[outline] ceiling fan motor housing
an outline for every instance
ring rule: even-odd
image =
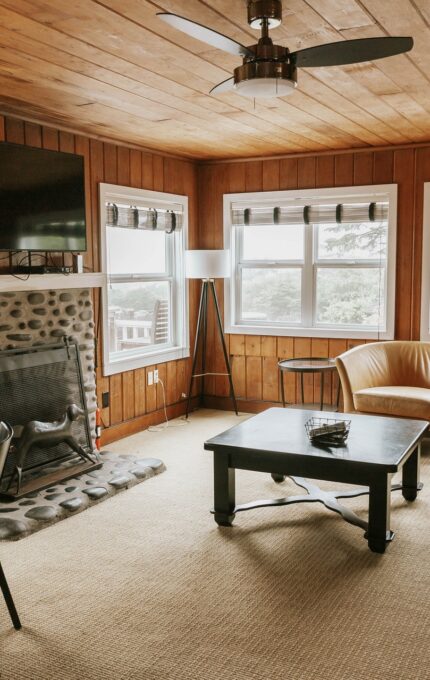
[[[257,29],[261,28],[261,23],[263,19],[268,19],[268,28],[274,28],[280,25],[282,21],[282,4],[281,0],[249,0],[248,5],[248,22],[251,27]]]

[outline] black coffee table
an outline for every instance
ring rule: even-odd
[[[373,552],[384,553],[387,542],[393,540],[394,534],[390,529],[390,491],[400,489],[406,501],[414,501],[420,488],[419,477],[420,443],[428,427],[427,421],[355,414],[342,414],[278,408],[271,408],[205,442],[204,449],[214,451],[214,518],[218,525],[231,526],[235,513],[261,507],[285,505],[302,502],[321,502],[329,509],[338,513],[348,522],[364,529],[369,547]],[[235,504],[235,468],[270,473],[275,482],[281,483],[287,475],[308,493],[278,499],[260,500],[240,505]],[[309,441],[305,429],[306,420],[316,416],[351,419],[349,436],[345,447],[316,447]],[[369,493],[368,523],[339,503],[337,499],[357,496]],[[324,491],[305,478],[347,483],[365,487],[350,491]],[[392,475],[402,468],[402,484],[391,485]]]

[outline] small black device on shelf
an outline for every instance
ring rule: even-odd
[[[16,274],[41,275],[44,274],[62,274],[67,275],[73,273],[73,267],[69,266],[36,265],[18,265],[13,267],[13,273]]]

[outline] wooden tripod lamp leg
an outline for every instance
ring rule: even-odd
[[[21,623],[6,579],[6,578],[0,562],[0,587],[2,592],[10,615],[14,628],[17,630],[21,629]]]
[[[206,336],[207,303],[207,288],[208,284],[207,281],[202,281],[201,291],[197,324],[193,355],[191,375],[190,380],[187,401],[185,418],[188,418],[190,407],[193,386],[195,373],[197,362],[199,347],[201,332],[205,338]],[[203,346],[203,352],[206,350]]]
[[[199,308],[192,364],[192,368],[187,400],[186,412],[185,417],[188,418],[198,356],[200,344],[202,347],[202,355],[201,359],[202,367],[202,388],[204,388],[204,377],[206,366],[207,319],[208,313],[208,292],[210,288],[213,299],[215,308],[217,325],[220,336],[226,369],[230,387],[230,396],[233,402],[234,410],[238,416],[238,409],[234,389],[229,359],[223,331],[220,311],[213,279],[202,280],[202,285]]]
[[[217,323],[222,345],[224,357],[225,364],[229,381],[230,389],[230,396],[233,402],[233,404],[236,415],[238,415],[238,411],[231,371],[230,363],[226,346],[225,339],[223,331],[220,311],[215,287],[213,280],[210,280],[210,285],[213,297],[216,313]]]

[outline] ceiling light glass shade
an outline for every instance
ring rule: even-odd
[[[255,78],[248,80],[243,80],[235,84],[234,88],[238,94],[252,98],[268,98],[288,96],[293,93],[296,86],[294,81],[278,78],[271,77],[267,78]]]
[[[185,274],[187,279],[205,279],[230,278],[230,250],[188,250],[185,254]]]

